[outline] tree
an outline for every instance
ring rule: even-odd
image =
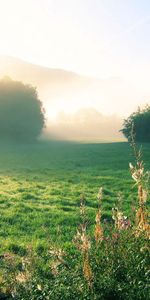
[[[14,81],[9,78],[5,78],[0,81],[0,138],[7,139],[30,141],[36,139],[40,134],[45,124],[44,111],[42,103],[38,98],[37,92],[35,88],[29,85],[26,85],[18,81]]]
[[[150,106],[146,104],[145,108],[142,109],[138,108],[138,110],[130,115],[126,120],[125,118],[123,125],[123,129],[120,130],[129,141],[131,133],[132,129],[132,126],[134,126],[135,140],[135,141],[140,142],[150,142]]]

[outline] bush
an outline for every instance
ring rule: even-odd
[[[132,131],[132,126],[134,126],[135,136],[135,140],[138,142],[150,142],[150,106],[148,105],[143,109],[138,108],[137,112],[132,113],[128,118],[124,120],[123,129],[120,130],[128,140],[130,139],[131,129]]]
[[[6,78],[0,81],[0,139],[8,139],[25,141],[30,140],[36,139],[40,134],[44,126],[45,121],[44,116],[44,112],[41,101],[38,98],[37,92],[35,88],[29,85],[26,85],[21,82],[12,80],[8,78]]]

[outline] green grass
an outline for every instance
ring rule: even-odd
[[[80,193],[85,193],[87,201],[86,202],[90,218],[93,222],[97,205],[97,193],[100,186],[104,187],[103,212],[103,218],[111,219],[111,212],[112,206],[117,202],[117,194],[120,190],[124,194],[123,203],[124,210],[127,214],[131,213],[131,205],[135,203],[136,199],[135,190],[129,171],[128,165],[129,161],[133,161],[132,153],[128,143],[90,144],[85,144],[61,142],[41,142],[27,145],[5,144],[0,144],[0,235],[1,245],[0,252],[12,252],[21,255],[25,254],[29,245],[38,252],[46,251],[52,243],[63,244],[64,248],[70,247],[73,236],[79,223],[79,211]],[[146,164],[146,168],[150,169],[150,159],[149,157],[150,145],[146,143],[143,147],[144,160]]]

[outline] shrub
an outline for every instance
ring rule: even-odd
[[[124,120],[123,129],[120,130],[128,140],[130,139],[130,135],[132,128],[132,127],[134,123],[135,139],[138,142],[150,142],[150,107],[148,104],[144,109],[140,109],[140,108],[135,112],[131,114],[128,118]]]
[[[44,126],[45,119],[44,118],[44,112],[41,101],[38,98],[37,92],[35,88],[29,85],[26,85],[18,81],[14,81],[10,79],[4,79],[0,81],[0,139],[9,139],[25,141],[30,140],[36,139],[40,134]]]

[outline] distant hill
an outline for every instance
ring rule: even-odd
[[[91,80],[87,77],[81,76],[73,72],[68,71],[60,69],[48,68],[26,62],[20,59],[7,56],[0,56],[0,77],[8,76],[15,80],[20,80],[26,83],[30,83],[38,88],[40,94],[46,96],[50,96],[51,101],[53,97],[55,98],[64,96],[68,91],[79,88],[83,88],[89,84]]]
[[[17,58],[6,56],[0,56],[0,77],[8,76],[16,80],[20,80],[26,83],[30,83],[37,87],[39,94],[40,98],[45,102],[51,103],[56,101],[62,99],[66,101],[79,101],[88,107],[93,106],[101,112],[105,114],[117,113],[123,115],[127,115],[133,111],[143,100],[143,94],[141,95],[138,90],[134,87],[130,86],[130,84],[118,77],[112,77],[104,80],[83,76],[70,71],[60,69],[48,68],[36,65],[29,63]],[[131,99],[130,108],[127,102],[127,98]]]
[[[38,90],[41,96],[44,96],[44,100],[48,97],[50,102],[58,98],[68,98],[74,94],[74,96],[81,94],[85,97],[87,93],[91,98],[91,102],[92,104],[96,93],[99,98],[99,102],[106,100],[109,96],[105,97],[111,88],[115,89],[115,85],[117,88],[123,84],[120,78],[110,78],[106,80],[102,80],[79,75],[79,74],[61,69],[48,68],[41,66],[32,64],[24,61],[20,59],[8,56],[4,56],[0,55],[0,77],[8,76],[15,80],[20,80],[26,83],[30,83],[38,88]],[[110,99],[111,100],[113,94]]]

